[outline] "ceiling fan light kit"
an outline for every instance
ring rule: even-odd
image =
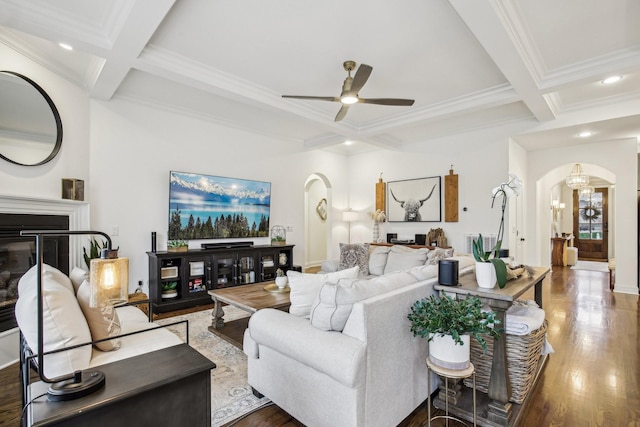
[[[372,67],[365,64],[361,64],[352,78],[351,72],[355,69],[356,65],[355,61],[344,61],[343,68],[347,71],[348,75],[343,84],[340,97],[305,96],[289,95],[282,95],[283,98],[329,101],[332,102],[340,102],[342,105],[334,120],[336,122],[342,120],[345,116],[348,110],[349,106],[358,103],[397,106],[412,106],[415,101],[410,99],[388,98],[377,98],[365,99],[358,96],[359,92],[367,81],[372,71]]]

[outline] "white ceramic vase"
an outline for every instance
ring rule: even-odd
[[[285,288],[288,282],[288,281],[286,276],[282,276],[280,277],[276,277],[275,280],[276,285],[281,289]]]
[[[492,263],[488,262],[476,262],[476,280],[479,287],[483,288],[490,289],[494,288],[497,282],[497,278],[495,268]]]
[[[450,335],[430,334],[431,340],[429,343],[429,360],[436,365],[448,369],[465,369],[469,367],[470,361],[470,335],[460,335],[464,345],[457,344]]]

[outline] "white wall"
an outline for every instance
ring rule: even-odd
[[[637,277],[638,256],[637,245],[637,209],[636,205],[637,179],[637,143],[635,138],[536,151],[529,154],[529,175],[527,205],[535,208],[536,219],[528,224],[528,235],[536,237],[536,245],[528,245],[528,258],[540,265],[549,265],[549,227],[548,204],[551,186],[563,180],[570,172],[573,163],[581,163],[585,174],[600,177],[615,184],[615,193],[609,210],[614,214],[608,219],[615,224],[612,230],[614,247],[610,249],[616,258],[616,292],[638,294]]]
[[[287,242],[294,244],[294,263],[302,265],[304,260],[304,195],[306,178],[314,172],[321,171],[333,183],[343,183],[347,181],[346,159],[342,156],[322,151],[304,152],[301,143],[284,142],[195,119],[114,99],[109,102],[91,101],[91,167],[92,227],[111,233],[117,226],[120,235],[113,237],[115,246],[121,246],[120,254],[130,259],[130,286],[133,290],[138,280],[144,281],[144,289],[148,289],[148,261],[146,252],[150,250],[150,233],[157,232],[159,250],[164,250],[167,240],[169,171],[173,170],[267,181],[272,183],[271,225],[293,226],[293,232],[287,232]],[[346,187],[339,184],[331,194],[340,206],[346,202]],[[269,244],[268,238],[254,240],[258,244]],[[191,241],[190,246],[197,247],[204,241]]]
[[[308,185],[307,200],[307,222],[308,232],[307,237],[309,241],[306,242],[308,251],[304,267],[317,266],[327,259],[327,222],[328,218],[324,220],[321,219],[316,210],[319,202],[323,199],[327,199],[327,189],[324,184],[320,179],[315,179]]]
[[[0,159],[0,194],[28,196],[46,198],[61,198],[61,178],[75,178],[85,180],[85,185],[89,178],[89,164],[88,160],[89,146],[89,101],[87,93],[4,45],[0,43],[0,70],[17,72],[31,79],[44,89],[55,104],[60,114],[63,128],[63,139],[60,152],[53,160],[43,165],[27,167],[13,164]],[[86,201],[88,193],[84,193]]]
[[[373,221],[365,214],[375,210],[375,185],[381,173],[385,182],[448,175],[451,165],[458,176],[459,186],[459,222],[444,222],[444,206],[442,213],[442,222],[423,222],[419,223],[389,222],[380,224],[380,236],[386,240],[386,233],[397,233],[399,238],[413,239],[416,234],[427,234],[431,228],[443,228],[449,244],[460,251],[464,246],[464,234],[494,234],[498,232],[500,220],[500,210],[499,205],[491,209],[491,189],[508,180],[508,157],[507,140],[497,140],[480,143],[476,140],[469,139],[454,145],[446,141],[430,141],[427,151],[379,151],[353,156],[349,159],[350,177],[350,188],[351,208],[363,212],[361,221],[352,224],[352,242],[370,242],[372,238]],[[444,190],[441,197],[444,204]]]

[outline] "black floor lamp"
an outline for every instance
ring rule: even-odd
[[[101,258],[92,260],[90,270],[90,282],[91,296],[90,305],[94,307],[126,301],[128,290],[128,259],[117,257],[117,250],[112,250],[112,240],[107,234],[97,231],[43,230],[22,230],[20,236],[35,237],[36,243],[37,303],[37,323],[38,327],[37,352],[38,373],[41,380],[50,384],[48,391],[48,399],[54,401],[63,401],[76,399],[90,394],[105,386],[105,377],[103,372],[93,369],[77,371],[54,378],[49,378],[45,375],[44,364],[43,301],[43,241],[46,236],[55,237],[77,235],[102,235],[106,240],[106,246],[102,249]],[[80,345],[66,348],[58,351],[66,351],[84,345]]]

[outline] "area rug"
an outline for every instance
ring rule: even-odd
[[[189,320],[189,344],[196,350],[215,363],[218,367],[211,371],[211,398],[212,420],[211,425],[215,427],[220,426],[244,415],[270,402],[267,398],[259,399],[252,394],[251,388],[247,383],[247,359],[242,350],[226,342],[209,331],[208,327],[211,323],[211,310],[204,310],[184,315],[177,316],[155,321],[160,324],[165,324],[184,319]],[[230,306],[225,306],[225,322],[249,316],[249,313]],[[184,339],[185,335],[184,324],[169,328]]]
[[[576,270],[581,270],[596,271],[608,273],[609,272],[608,267],[608,262],[586,261],[578,261],[575,266],[572,266],[571,269]]]

